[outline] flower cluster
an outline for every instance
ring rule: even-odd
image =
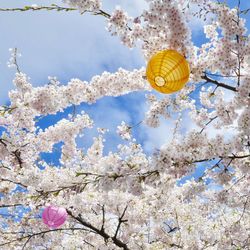
[[[120,9],[116,9],[114,13],[111,16],[108,22],[108,28],[112,35],[118,35],[123,43],[129,47],[136,47],[136,41],[141,41],[141,47],[146,59],[148,59],[151,55],[157,51],[165,49],[174,49],[186,54],[191,53],[188,51],[192,48],[192,44],[190,41],[190,31],[185,21],[186,19],[177,1],[164,0],[165,1],[155,0],[150,2],[149,9],[143,12],[140,17],[133,18],[128,16],[126,12]]]
[[[101,7],[101,1],[99,0],[64,0],[62,1],[69,5],[78,9],[82,13],[86,11],[98,11]]]
[[[131,140],[131,127],[127,125],[126,125],[124,121],[122,121],[121,125],[117,127],[117,132],[121,137],[122,139],[127,140]]]
[[[0,249],[61,249],[62,244],[67,249],[173,249],[248,249],[250,221],[249,217],[250,201],[249,196],[250,166],[249,142],[250,126],[250,83],[249,68],[250,44],[246,32],[245,23],[236,10],[209,0],[183,0],[179,1],[161,0],[148,0],[149,6],[139,17],[133,18],[128,16],[125,11],[117,8],[108,19],[108,28],[113,35],[118,35],[127,46],[132,47],[139,41],[146,60],[156,51],[168,48],[175,49],[188,56],[192,73],[188,84],[180,91],[170,96],[147,95],[149,106],[143,123],[156,128],[162,122],[168,123],[170,118],[174,120],[175,127],[171,141],[167,141],[158,149],[145,154],[143,146],[139,144],[132,127],[123,122],[117,128],[117,133],[125,140],[112,152],[106,152],[105,145],[106,128],[98,129],[98,134],[87,148],[82,148],[77,139],[94,127],[94,123],[84,111],[64,117],[42,129],[38,125],[40,119],[64,110],[70,106],[85,103],[91,104],[106,96],[121,96],[132,92],[150,90],[150,86],[145,79],[145,68],[131,71],[120,69],[115,73],[103,72],[100,76],[95,76],[88,82],[73,78],[68,84],[60,84],[56,78],[49,77],[49,84],[39,87],[33,87],[25,73],[17,72],[14,81],[15,89],[9,92],[10,105],[0,107],[0,207],[4,209],[0,216]],[[189,4],[198,8],[199,17],[214,16],[204,28],[208,42],[198,47],[193,46],[187,18],[191,11]],[[67,220],[61,228],[50,230],[41,222],[41,210],[46,206],[63,207],[68,214]],[[67,0],[65,2],[81,11],[100,11],[100,1]],[[51,153],[59,155],[57,161],[50,162],[42,153]]]

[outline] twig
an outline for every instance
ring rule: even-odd
[[[239,50],[238,48],[237,54],[238,66],[238,70],[237,74],[238,78],[237,82],[237,86],[240,86],[241,69],[241,62]],[[238,0],[237,16],[237,24],[239,28],[240,20],[240,8],[241,0]],[[236,38],[238,46],[239,46],[240,42],[240,38],[238,34],[236,34]]]
[[[226,191],[227,192],[230,190],[236,185],[243,179],[247,176],[245,175],[244,175],[241,177],[229,187]]]
[[[22,250],[24,250],[26,246],[32,237],[33,236],[29,236],[22,248]]]
[[[179,239],[178,246],[181,246],[182,240],[182,236],[179,223],[178,216],[176,209],[175,210],[175,215],[178,229],[179,229],[180,236]]]
[[[214,84],[218,86],[219,87],[221,87],[232,91],[237,92],[237,91],[236,87],[231,86],[224,83],[219,82],[216,80],[209,78],[206,74],[205,72],[205,75],[201,77],[203,79],[207,81],[207,83],[209,82]]]
[[[236,78],[239,76],[235,75],[226,75],[216,74],[205,72],[203,72],[207,75],[209,75],[217,77],[226,78]]]
[[[241,215],[239,219],[236,223],[239,223],[243,217],[245,213],[247,204],[249,199],[249,197],[247,197],[246,201],[244,203],[243,210]]]
[[[123,218],[125,215],[126,211],[128,207],[128,205],[127,205],[124,210],[122,214],[118,219],[118,224],[114,237],[116,239],[122,223],[126,222],[128,221],[123,219]]]
[[[18,238],[14,240],[10,241],[0,244],[0,246],[4,246],[18,241],[22,241],[22,240],[30,238],[41,235],[52,232],[59,231],[73,231],[77,230],[84,231],[89,231],[83,228],[60,228],[58,229],[54,229],[43,231],[36,233],[31,234]]]
[[[248,9],[240,11],[240,14],[247,14],[250,10],[250,8],[248,8]]]
[[[102,207],[102,224],[101,231],[104,231],[105,229],[105,208],[103,204]]]
[[[168,226],[169,230],[167,232],[168,234],[174,232],[176,232],[174,231],[181,229],[178,227],[171,227],[168,223],[164,222],[165,225]]]
[[[0,208],[7,208],[12,207],[23,206],[23,204],[10,204],[8,205],[0,205]]]
[[[17,72],[20,73],[21,72],[19,66],[17,62],[17,48],[14,48],[14,52],[13,57],[14,61],[13,62],[16,67]]]
[[[219,116],[214,116],[216,117],[211,118],[205,125],[201,130],[199,133],[201,134],[207,126],[208,125]]]

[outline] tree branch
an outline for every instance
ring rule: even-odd
[[[71,211],[67,209],[67,213],[74,219],[78,221],[79,223],[95,232],[97,234],[104,238],[105,241],[109,239],[112,239],[113,243],[117,246],[124,249],[125,250],[129,250],[127,244],[121,241],[115,237],[112,237],[105,232],[105,230],[99,229],[94,226],[88,222],[84,221],[80,214],[78,216],[74,216]]]
[[[219,87],[221,87],[232,91],[237,92],[237,91],[236,87],[231,86],[224,83],[219,82],[216,80],[209,78],[206,74],[205,72],[205,75],[201,77],[202,79],[206,80],[206,81],[214,84],[218,86]]]

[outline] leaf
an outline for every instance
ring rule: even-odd
[[[54,196],[57,197],[59,195],[60,191],[59,189],[58,191],[53,193]]]
[[[83,175],[84,175],[84,173],[78,172],[76,172],[76,177]]]

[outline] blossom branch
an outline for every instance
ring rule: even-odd
[[[27,188],[27,185],[25,185],[19,182],[4,178],[1,178],[0,180],[3,181],[9,182],[23,187],[23,188]]]
[[[129,250],[127,244],[121,241],[115,237],[113,235],[113,237],[106,233],[104,229],[105,228],[98,229],[98,228],[94,226],[90,223],[82,219],[81,214],[77,215],[79,216],[74,216],[72,212],[71,211],[67,209],[67,213],[74,219],[84,226],[90,229],[96,233],[97,234],[104,238],[105,242],[106,241],[109,239],[111,239],[115,245],[119,247],[124,249],[125,250]]]
[[[38,236],[53,232],[72,231],[85,231],[90,232],[90,231],[84,228],[62,228],[60,229],[53,229],[39,232],[31,234],[15,239],[11,241],[5,242],[0,244],[0,248],[1,246],[5,246],[13,243],[18,241],[22,241],[26,239],[27,239],[22,249],[24,249],[25,245],[27,244],[30,239],[36,236]],[[19,233],[21,232],[17,232],[15,233]]]
[[[0,11],[7,12],[11,12],[18,11],[22,12],[29,11],[39,11],[43,10],[50,11],[56,11],[60,12],[64,11],[67,12],[71,11],[75,11],[79,10],[77,8],[67,7],[60,6],[56,4],[52,4],[49,6],[40,6],[34,5],[21,7],[15,8],[0,8]],[[98,11],[84,11],[80,13],[83,14],[88,12],[94,15],[100,15],[105,17],[106,18],[110,18],[111,16],[110,14],[103,10],[99,9]]]
[[[35,11],[44,10],[51,11],[49,10],[62,11],[74,11],[78,9],[76,8],[62,7],[55,4],[51,4],[51,6],[35,6],[37,5],[31,6],[27,6],[16,8],[0,8],[0,11],[8,12],[15,11],[22,11],[20,12],[29,11]]]

